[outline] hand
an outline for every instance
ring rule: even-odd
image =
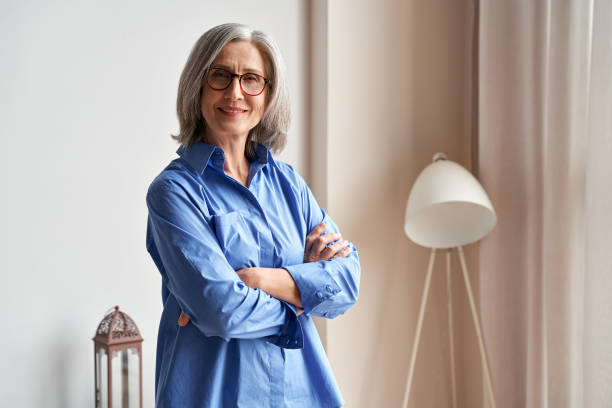
[[[304,256],[304,262],[314,262],[322,260],[327,260],[338,257],[346,257],[350,252],[349,244],[347,240],[339,241],[341,238],[341,234],[337,233],[330,233],[321,235],[325,230],[326,227],[324,223],[320,223],[307,235]],[[337,243],[327,246],[327,245],[334,241],[338,241]]]
[[[238,276],[248,287],[253,288],[261,288],[261,279],[260,268],[254,267],[244,268],[236,271]]]

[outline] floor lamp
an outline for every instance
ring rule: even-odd
[[[457,408],[456,392],[450,272],[450,253],[455,247],[459,255],[472,315],[478,339],[480,353],[492,408],[496,407],[495,400],[484,343],[464,257],[462,246],[478,241],[490,232],[497,222],[495,211],[485,191],[473,175],[460,165],[447,159],[443,153],[435,153],[432,162],[418,176],[411,190],[407,204],[405,218],[405,233],[411,240],[420,245],[431,248],[429,263],[418,316],[418,321],[411,356],[409,371],[404,394],[403,407],[406,408],[408,404],[424,314],[436,252],[441,249],[446,252],[448,305],[451,364],[452,396],[453,408]]]

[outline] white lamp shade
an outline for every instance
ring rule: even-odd
[[[465,245],[477,241],[489,233],[496,223],[497,219],[495,212],[489,198],[481,185],[472,174],[459,164],[446,159],[436,160],[436,157],[445,157],[439,153],[434,156],[434,162],[427,166],[417,178],[412,188],[408,199],[405,216],[405,233],[411,240],[420,245],[432,248],[450,248]]]

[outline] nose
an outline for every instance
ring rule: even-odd
[[[233,77],[232,80],[229,85],[225,90],[225,94],[226,98],[231,98],[232,100],[241,99],[242,99],[242,90],[240,84],[239,78],[237,77]]]

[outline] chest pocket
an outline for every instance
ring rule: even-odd
[[[260,262],[259,257],[260,251],[259,234],[254,224],[248,220],[248,216],[238,211],[234,211],[224,214],[212,216],[213,227],[218,241],[223,252],[230,265],[236,270],[244,268],[258,266]]]

